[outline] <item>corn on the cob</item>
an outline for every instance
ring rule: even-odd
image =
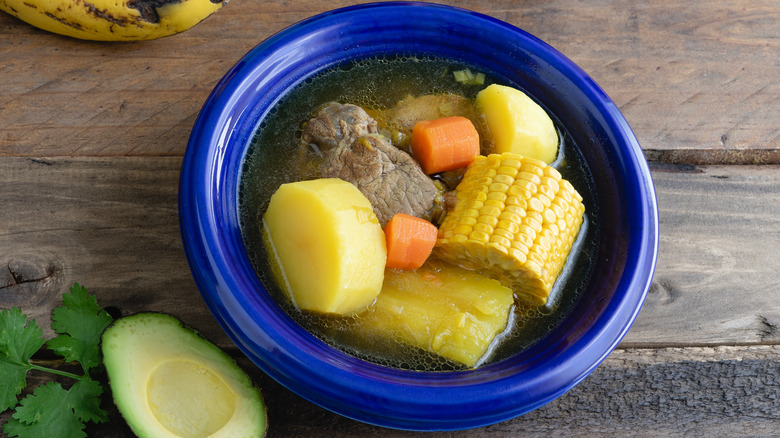
[[[514,290],[517,297],[539,305],[545,304],[555,282],[563,267],[583,221],[584,209],[582,198],[570,183],[562,178],[559,172],[541,161],[510,153],[502,153],[479,157],[471,163],[456,189],[457,205],[447,215],[440,228],[435,252],[442,258],[492,277]]]

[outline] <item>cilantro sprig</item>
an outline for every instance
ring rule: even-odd
[[[0,413],[13,408],[14,412],[2,429],[10,437],[24,438],[43,437],[82,438],[86,436],[84,429],[87,422],[102,423],[108,421],[108,413],[100,407],[100,397],[104,390],[103,385],[90,376],[90,372],[101,365],[99,346],[101,334],[112,321],[112,317],[97,305],[97,301],[82,285],[75,283],[68,293],[63,294],[63,304],[54,309],[52,316],[52,329],[59,335],[45,342],[41,330],[34,319],[29,319],[17,306],[0,312]],[[44,346],[68,362],[79,362],[83,371],[81,375],[41,366],[34,363],[31,358]],[[67,390],[59,382],[49,382],[36,388],[19,402],[18,397],[27,385],[26,380],[27,373],[32,370],[46,372],[76,380]]]

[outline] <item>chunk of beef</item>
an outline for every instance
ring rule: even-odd
[[[301,141],[305,144],[314,145],[323,153],[340,145],[349,146],[358,138],[364,135],[377,132],[377,123],[361,107],[351,104],[342,104],[335,102],[329,102],[320,108],[313,117],[304,126]]]
[[[396,213],[403,213],[431,220],[440,192],[432,180],[422,170],[419,165],[409,154],[394,147],[386,136],[376,134],[369,134],[359,138],[349,146],[336,147],[325,153],[321,168],[322,177],[339,178],[352,183],[369,199],[380,222],[383,227]]]

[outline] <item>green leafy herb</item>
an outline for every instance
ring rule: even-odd
[[[12,417],[2,429],[10,436],[22,438],[57,437],[85,437],[84,428],[87,421],[99,423],[107,421],[107,413],[99,408],[100,396],[103,391],[101,384],[85,376],[66,391],[59,383],[53,382],[37,387],[31,395],[22,400]]]
[[[485,73],[475,73],[468,69],[453,71],[452,73],[455,77],[456,81],[464,85],[485,85]]]
[[[477,72],[476,74],[467,68],[463,70],[454,71],[453,74],[456,81],[461,83],[465,85],[484,85],[485,77],[484,73]]]
[[[89,369],[100,365],[100,354],[99,349],[100,337],[105,328],[112,322],[112,317],[99,307],[94,296],[89,295],[85,287],[77,283],[70,290],[70,294],[63,294],[63,306],[54,309],[52,316],[52,329],[56,332],[61,334],[47,342],[48,348],[64,357],[67,362],[76,361],[80,362],[85,373],[89,373]]]
[[[88,372],[101,364],[99,349],[100,336],[105,328],[112,322],[111,316],[99,307],[94,296],[89,295],[86,288],[77,283],[63,297],[63,305],[54,309],[52,316],[52,328],[59,335],[46,342],[35,320],[29,318],[16,307],[0,312],[0,411],[16,408],[2,430],[11,437],[25,438],[40,437],[85,437],[85,422],[103,423],[108,419],[107,412],[100,408],[100,396],[103,392],[102,384],[91,378]],[[36,365],[30,360],[44,345],[67,361],[80,363],[85,374],[80,375]],[[50,382],[34,389],[33,393],[18,401],[17,397],[26,386],[26,375],[32,369],[75,379],[75,383],[66,391],[59,382]]]
[[[32,366],[29,361],[32,355],[42,347],[45,341],[42,337],[42,331],[34,320],[27,322],[27,317],[19,308],[14,308],[0,312],[0,375],[2,379],[2,386],[0,386],[0,409],[4,411],[16,405],[17,401],[16,397],[26,385],[26,374]]]

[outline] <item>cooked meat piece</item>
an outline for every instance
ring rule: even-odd
[[[377,132],[377,123],[361,107],[351,104],[342,104],[335,102],[329,102],[323,106],[316,112],[315,116],[304,125],[301,141],[305,144],[314,145],[323,153],[340,145],[349,146],[358,138],[364,135]]]
[[[433,181],[424,173],[417,162],[408,154],[394,147],[386,136],[375,134],[369,134],[359,138],[349,146],[337,147],[325,153],[321,168],[322,177],[339,178],[352,183],[369,199],[380,222],[383,227],[396,213],[403,213],[431,220],[435,205],[440,193]]]

